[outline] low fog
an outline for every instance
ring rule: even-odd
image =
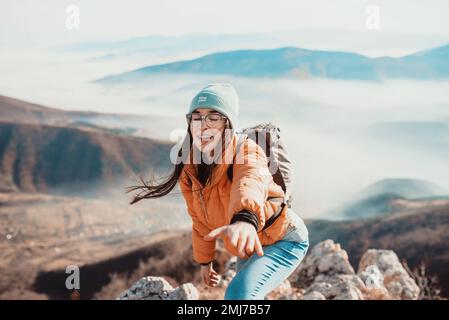
[[[172,131],[185,128],[185,113],[192,97],[203,86],[210,82],[227,81],[235,86],[240,96],[241,127],[247,127],[269,119],[279,125],[295,165],[294,210],[306,218],[318,217],[322,213],[344,202],[361,189],[384,178],[405,178],[429,180],[449,190],[449,93],[449,82],[387,80],[381,83],[311,79],[305,80],[240,78],[225,76],[171,75],[152,76],[137,84],[107,86],[91,83],[96,79],[142,66],[158,63],[169,58],[157,56],[147,61],[97,60],[95,55],[68,53],[40,54],[3,52],[0,61],[0,94],[61,109],[149,115],[154,118],[145,125],[139,124],[142,135],[168,140]],[[404,135],[403,124],[422,126],[428,135],[415,137],[410,130]]]

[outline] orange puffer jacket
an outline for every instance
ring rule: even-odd
[[[192,219],[192,235],[193,257],[197,263],[207,263],[213,260],[215,256],[215,241],[207,241],[202,238],[215,228],[229,224],[234,214],[238,213],[245,209],[256,214],[258,219],[258,236],[262,245],[268,245],[282,239],[292,222],[286,212],[288,207],[284,206],[279,216],[264,231],[263,229],[267,220],[279,209],[280,203],[267,200],[268,197],[284,197],[284,193],[281,187],[275,183],[268,169],[268,160],[262,148],[252,139],[245,139],[241,145],[234,161],[232,183],[228,178],[226,172],[236,152],[238,136],[234,133],[225,151],[221,154],[222,160],[213,170],[210,183],[204,187],[198,180],[197,165],[190,163],[185,163],[179,179],[180,188],[187,205],[188,212]],[[193,159],[193,152],[191,147],[189,159]]]

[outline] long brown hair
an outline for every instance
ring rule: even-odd
[[[138,191],[134,196],[130,204],[133,204],[143,199],[158,198],[166,195],[170,193],[176,185],[183,169],[185,162],[190,153],[190,150],[193,146],[193,137],[190,129],[190,125],[188,125],[187,133],[177,154],[177,160],[172,171],[165,179],[165,181],[158,183],[153,176],[150,181],[146,181],[141,177],[139,177],[141,184],[127,187],[126,193]],[[210,182],[213,170],[217,166],[215,162],[208,164],[203,162],[203,157],[201,157],[201,162],[197,165],[198,171],[198,177],[202,184],[205,185]],[[226,130],[230,128],[229,120],[227,120],[226,125],[223,131],[222,140],[222,151],[226,146],[224,142],[225,141],[224,137]]]

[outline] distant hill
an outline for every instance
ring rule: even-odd
[[[386,193],[395,194],[402,197],[411,198],[417,198],[441,195],[445,193],[444,189],[436,184],[428,181],[417,179],[395,178],[397,179],[383,179],[361,190],[356,196],[358,198],[366,198]]]
[[[381,75],[385,75],[386,77],[397,78],[428,79],[447,79],[449,76],[449,45],[439,47],[419,52],[413,54],[398,58],[385,57],[376,59],[375,62]]]
[[[433,79],[449,79],[449,45],[397,58],[389,57],[371,58],[358,54],[347,52],[312,50],[294,47],[284,47],[275,49],[257,50],[239,50],[209,54],[195,59],[148,66],[127,72],[102,78],[95,81],[102,84],[123,83],[143,80],[148,76],[160,73],[178,73],[211,74],[251,77],[290,77],[299,78],[320,77],[333,79],[377,81],[386,78]]]
[[[119,118],[126,115],[110,114],[85,111],[67,111],[49,107],[38,104],[28,102],[10,97],[0,95],[0,118],[2,122],[25,123],[36,124],[59,125],[67,125],[73,122],[82,122],[101,117]]]
[[[36,124],[40,124],[56,126],[71,127],[88,130],[93,130],[125,135],[131,135],[139,128],[145,128],[155,120],[151,117],[143,115],[103,113],[88,111],[68,111],[49,107],[5,96],[0,95],[0,118],[2,122]]]
[[[348,252],[351,262],[355,267],[361,256],[368,248],[390,249],[395,251],[401,259],[406,259],[412,266],[416,266],[420,261],[424,261],[428,267],[428,273],[438,275],[444,291],[445,296],[449,296],[449,248],[448,244],[449,238],[449,197],[438,199],[423,199],[415,200],[399,199],[393,200],[391,206],[392,210],[390,214],[363,220],[345,221],[313,220],[307,221],[310,239],[312,245],[329,238],[341,244]]]
[[[393,210],[393,204],[395,200],[402,199],[426,198],[439,196],[447,194],[446,190],[439,186],[431,182],[417,179],[384,179],[368,186],[353,196],[350,200],[338,207],[327,212],[324,215],[338,219],[361,219],[390,214]]]
[[[0,122],[0,190],[5,191],[19,190],[58,193],[69,192],[74,195],[89,192],[101,192],[103,186],[114,187],[122,192],[122,187],[125,177],[129,177],[134,173],[141,173],[151,169],[157,172],[167,172],[170,164],[169,151],[173,144],[167,142],[134,137],[124,137],[102,132],[81,130],[74,128],[43,125]]]

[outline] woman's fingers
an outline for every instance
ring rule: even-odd
[[[213,287],[217,286],[218,282],[219,281],[214,281],[216,282],[211,282],[210,286]]]
[[[227,226],[223,226],[218,228],[217,228],[211,231],[210,233],[203,237],[204,240],[211,241],[217,237],[222,235],[227,229]]]
[[[253,236],[248,237],[247,243],[245,249],[247,255],[250,256],[251,256],[254,251],[255,239],[256,236],[257,238],[257,234],[255,237]]]
[[[238,253],[240,258],[244,259],[248,257],[247,256],[245,250],[244,250],[246,245],[248,236],[246,233],[242,232],[241,236],[239,239],[237,250]]]
[[[257,253],[259,256],[263,256],[263,251],[262,246],[258,237],[256,235],[255,240],[255,249]]]
[[[232,232],[230,240],[232,245],[235,247],[237,247],[240,234],[240,232]]]
[[[218,275],[218,274],[215,269],[211,269],[210,272],[210,274]]]
[[[207,271],[203,271],[201,274],[204,284],[210,287],[214,287],[218,284],[220,280],[220,276],[219,275],[215,270],[211,268],[211,269]]]
[[[215,280],[219,280],[220,278],[221,277],[217,274],[213,274],[215,275],[211,275],[210,278],[210,279]]]
[[[213,274],[212,271],[209,275],[209,281],[208,285],[212,287],[216,286],[218,283],[220,279],[219,275],[218,274],[214,272]]]
[[[217,276],[213,277],[212,276],[210,280],[212,281],[210,282],[214,282],[218,283],[219,279],[219,277]]]

